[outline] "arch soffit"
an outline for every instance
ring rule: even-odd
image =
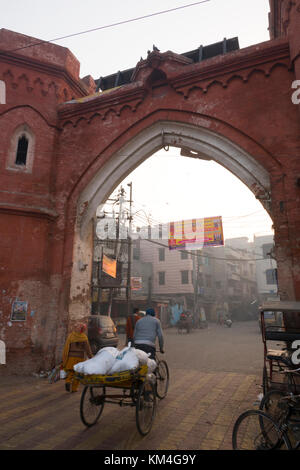
[[[77,219],[79,226],[81,239],[85,237],[87,227],[90,221],[94,216],[97,208],[100,204],[104,203],[115,187],[139,165],[159,149],[167,145],[187,149],[196,153],[198,158],[210,159],[220,164],[240,179],[255,195],[259,195],[263,205],[268,210],[268,202],[270,198],[270,179],[268,171],[257,162],[250,154],[228,139],[205,128],[178,122],[159,121],[142,131],[134,137],[112,156],[109,160],[96,174],[80,195],[77,208]]]

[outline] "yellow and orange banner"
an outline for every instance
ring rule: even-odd
[[[107,274],[114,278],[116,278],[117,274],[117,261],[113,259],[112,259],[107,256],[103,254],[102,263],[102,270]]]
[[[210,217],[199,219],[192,219],[183,221],[171,222],[169,225],[169,237],[168,244],[170,250],[182,249],[195,250],[201,249],[206,246],[223,246],[224,244],[222,217],[218,216],[219,217]]]

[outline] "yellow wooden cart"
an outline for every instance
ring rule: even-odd
[[[133,406],[136,410],[136,423],[139,433],[143,436],[147,435],[150,431],[154,420],[156,408],[156,388],[155,383],[147,379],[147,365],[144,365],[134,370],[121,372],[110,375],[85,375],[77,373],[76,377],[84,387],[81,397],[80,406],[80,416],[83,423],[88,427],[95,425],[98,421],[102,413],[105,403],[117,404],[120,406]],[[114,389],[120,393],[108,393],[108,389]]]

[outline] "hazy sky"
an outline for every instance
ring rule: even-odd
[[[141,57],[145,58],[149,49],[155,44],[161,51],[171,50],[177,53],[183,53],[204,45],[220,41],[224,38],[238,37],[241,48],[269,40],[268,23],[269,0],[210,0],[209,2],[142,20],[96,31],[57,41],[54,43],[69,48],[81,63],[81,76],[92,75],[95,79],[122,70],[134,67]],[[178,150],[172,149],[162,158],[158,155],[153,156],[137,169],[126,181],[133,181],[133,195],[136,206],[134,210],[142,209],[155,220],[164,222],[175,219],[223,215],[225,237],[247,236],[251,237],[253,233],[262,234],[271,230],[271,221],[262,207],[249,190],[235,177],[216,163],[178,157]],[[115,0],[110,2],[98,0],[50,0],[0,0],[1,27],[22,33],[39,39],[50,40],[67,35],[105,26],[122,21],[193,3],[193,0]],[[164,169],[169,168],[172,160],[172,173],[170,178],[166,179]],[[136,216],[136,223],[144,213],[140,211]]]

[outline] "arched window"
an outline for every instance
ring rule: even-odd
[[[19,125],[12,136],[10,148],[8,156],[6,169],[16,171],[21,171],[26,173],[30,173],[32,172],[34,156],[35,140],[34,134],[30,128],[27,124],[22,124],[20,127]]]
[[[5,82],[1,80],[0,81],[0,104],[6,104],[6,89]]]
[[[25,135],[22,135],[19,139],[18,141],[18,145],[17,150],[15,164],[18,165],[26,165],[27,156],[28,150],[28,146],[29,142],[28,137],[27,139]]]

